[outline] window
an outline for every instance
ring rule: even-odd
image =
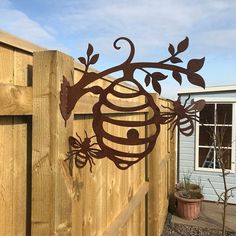
[[[216,171],[220,169],[219,163],[217,161],[217,156],[220,149],[226,169],[234,171],[234,163],[235,159],[234,144],[235,141],[233,129],[233,104],[219,103],[208,103],[204,108],[199,115],[200,119],[200,123],[196,126],[196,169],[206,170],[211,171]]]

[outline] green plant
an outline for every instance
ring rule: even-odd
[[[196,183],[191,180],[192,172],[188,171],[188,172],[183,174],[183,176],[182,181],[177,184],[176,189],[178,193],[179,196],[183,198],[192,199],[199,199],[203,198],[202,191],[202,187],[200,178]]]

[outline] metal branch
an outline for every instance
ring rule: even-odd
[[[214,191],[218,198],[218,203],[220,200],[224,201],[224,200],[221,196],[216,190],[210,179],[208,179],[208,180],[212,187]]]

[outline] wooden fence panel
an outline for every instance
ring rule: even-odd
[[[26,218],[30,216],[30,199],[28,199],[28,190],[30,182],[27,178],[28,174],[28,164],[29,152],[31,145],[29,142],[29,137],[31,134],[29,123],[27,118],[22,116],[9,116],[12,115],[27,115],[32,114],[32,89],[24,87],[32,77],[32,73],[29,75],[29,63],[32,69],[32,55],[26,52],[9,45],[0,42],[0,81],[1,85],[0,90],[0,115],[5,115],[0,117],[0,207],[1,211],[0,218],[0,235],[6,235],[13,236],[17,235],[22,236],[26,236],[28,228],[27,223],[30,223],[30,219]]]
[[[95,235],[99,236],[111,232],[121,236],[133,235],[142,236],[146,235],[148,222],[148,235],[156,236],[161,234],[167,212],[169,198],[173,191],[175,182],[175,140],[170,141],[170,133],[164,125],[159,135],[157,145],[148,159],[148,173],[144,160],[125,171],[118,170],[112,161],[105,158],[101,160],[95,160],[96,164],[93,168],[93,174],[90,173],[89,164],[83,169],[74,171],[74,177],[63,176],[59,160],[63,160],[68,149],[68,136],[77,132],[83,137],[85,129],[89,137],[93,135],[91,127],[92,119],[92,107],[97,101],[98,97],[90,93],[85,96],[79,101],[74,110],[76,115],[74,122],[72,116],[66,128],[59,112],[59,99],[60,81],[65,74],[72,84],[72,76],[74,72],[74,83],[81,78],[83,67],[79,64],[61,53],[48,51],[35,54],[33,69],[33,51],[41,51],[45,49],[0,32],[0,153],[0,182],[0,208],[4,209],[0,219],[0,235],[30,235],[30,221],[32,221],[32,235],[48,235],[53,234],[61,236],[68,235],[78,236]],[[118,119],[133,120],[145,120],[148,109],[130,114],[123,114],[104,108],[103,113]],[[29,138],[29,127],[21,115],[33,115],[33,144],[32,160],[26,158],[31,158]],[[144,101],[146,97],[138,97],[130,101],[112,97],[112,101],[121,106],[136,106]],[[105,127],[110,133],[126,137],[125,129],[118,129],[107,123]],[[129,93],[136,92],[135,88],[125,83],[118,88],[120,92]],[[108,77],[100,79],[97,83],[105,89],[114,80]],[[31,204],[29,200],[31,193],[31,176],[26,170],[32,163],[32,218],[30,218]],[[146,219],[147,212],[145,198],[146,192],[140,195],[139,189],[148,191],[148,218]],[[141,137],[145,137],[146,133],[152,131],[142,126],[140,130]],[[166,101],[155,96],[156,103],[167,105]],[[115,144],[113,148],[124,149],[120,146]],[[136,147],[139,151],[145,147]],[[149,179],[149,185],[148,190],[146,183]],[[32,70],[34,70],[34,74],[32,78]],[[4,140],[8,140],[7,145]]]

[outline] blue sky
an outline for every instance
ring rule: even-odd
[[[89,42],[94,46],[95,52],[100,53],[99,61],[95,66],[99,71],[121,63],[126,57],[128,52],[125,46],[118,52],[112,46],[114,40],[121,36],[129,37],[136,45],[136,55],[133,61],[158,61],[168,56],[167,48],[170,43],[176,44],[188,36],[191,41],[188,50],[183,53],[182,59],[187,63],[188,59],[206,57],[205,66],[199,73],[204,77],[207,86],[222,85],[236,85],[236,0],[167,0],[163,1],[155,0],[121,0],[117,1],[111,0],[67,0],[63,1],[57,0],[0,0],[0,29],[50,49],[58,49],[76,58],[85,54]],[[177,82],[169,77],[163,85],[162,96],[173,97],[180,88]],[[187,80],[183,80],[183,87],[190,86]]]

